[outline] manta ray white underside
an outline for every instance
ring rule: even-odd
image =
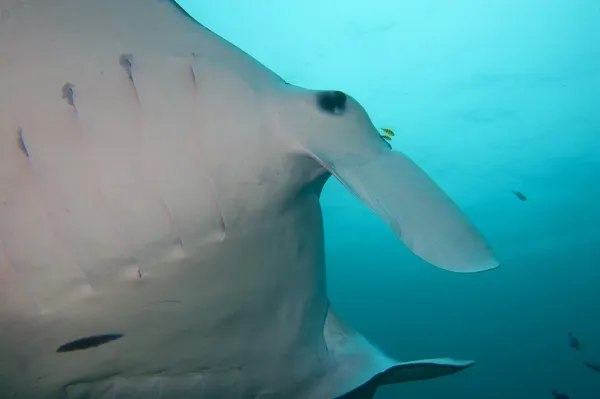
[[[402,363],[387,356],[337,319],[326,297],[323,231],[319,196],[326,179],[332,174],[366,205],[384,219],[410,250],[433,265],[460,273],[493,269],[498,263],[489,247],[450,199],[409,158],[388,149],[361,106],[343,92],[307,90],[289,85],[248,55],[201,26],[170,0],[0,0],[0,397],[5,398],[194,398],[293,399],[372,398],[378,386],[447,375],[471,366],[472,362],[438,358]]]

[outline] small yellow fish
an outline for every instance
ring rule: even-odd
[[[390,138],[395,136],[395,134],[391,129],[387,128],[381,128],[381,129],[385,134],[386,135]]]
[[[393,139],[389,136],[387,135],[381,135],[381,138],[382,136],[385,140],[390,141]]]

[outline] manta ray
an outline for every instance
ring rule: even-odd
[[[472,361],[447,358],[400,361],[388,355],[336,316],[326,293],[324,231],[319,197],[325,183],[331,175],[383,220],[418,258],[448,271],[469,273],[493,269],[499,265],[493,251],[460,209],[428,175],[404,154],[390,149],[356,99],[339,90],[311,90],[292,85],[241,50],[200,25],[172,0],[0,0],[0,390],[2,398],[123,398],[294,399],[373,398],[379,386],[453,374],[472,365]]]

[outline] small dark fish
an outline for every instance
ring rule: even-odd
[[[556,392],[558,391],[552,391],[552,393],[555,399],[569,399],[569,397],[568,395],[561,393]]]
[[[527,201],[527,197],[523,194],[520,192],[516,191],[512,191],[512,192],[516,197],[522,201]]]
[[[580,342],[573,334],[569,332],[568,334],[569,340],[569,346],[574,349],[579,351],[581,348]]]
[[[591,369],[595,371],[600,372],[600,363],[584,362],[584,365]]]

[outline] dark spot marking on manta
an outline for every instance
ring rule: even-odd
[[[317,102],[319,109],[328,113],[336,115],[342,114],[345,111],[347,98],[346,94],[340,91],[325,91],[317,94]]]
[[[189,69],[190,71],[190,75],[192,82],[193,87],[195,92],[197,92],[197,81],[196,76],[193,65],[190,65]]]
[[[132,67],[132,63],[133,57],[131,54],[121,54],[119,57],[119,63],[121,67],[125,70],[128,76],[128,79],[133,83]]]
[[[74,102],[74,85],[68,82],[62,87],[62,99],[65,99],[69,105],[75,107]]]
[[[18,145],[22,152],[28,157],[29,157],[29,153],[25,144],[24,138],[23,135],[23,131],[21,127],[19,127],[18,132]]]
[[[176,246],[183,248],[183,244],[182,239],[180,236],[178,236],[174,238],[173,243]]]
[[[79,350],[83,350],[99,346],[118,339],[124,336],[123,334],[105,334],[101,335],[98,335],[81,338],[67,343],[60,346],[55,352],[61,353],[70,352]]]

